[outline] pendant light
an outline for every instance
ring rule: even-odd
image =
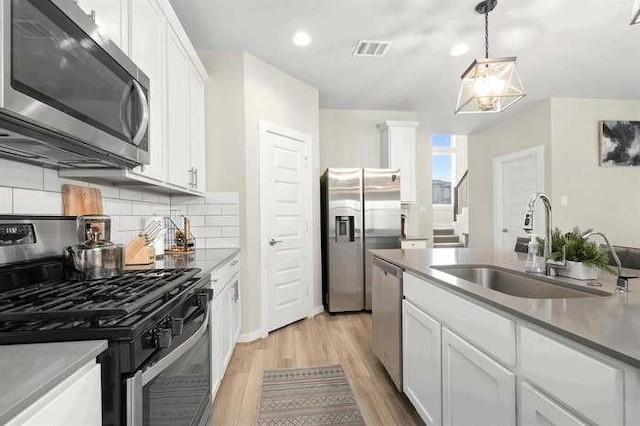
[[[632,18],[631,25],[640,24],[640,0],[636,0],[632,10]]]
[[[459,114],[468,113],[492,113],[501,112],[515,103],[526,95],[523,84],[516,67],[516,57],[489,58],[489,26],[488,17],[490,12],[494,10],[497,4],[497,0],[485,0],[478,4],[475,9],[479,14],[483,14],[485,19],[485,58],[475,60],[461,76],[462,81],[455,112]]]

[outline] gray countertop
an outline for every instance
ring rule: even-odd
[[[212,272],[227,262],[239,252],[240,248],[224,248],[220,249],[207,249],[197,250],[194,254],[188,255],[165,255],[162,260],[157,260],[154,264],[146,266],[134,266],[128,267],[128,269],[181,268],[198,268],[203,271],[198,275],[204,275]]]
[[[434,269],[430,266],[459,265],[492,265],[523,272],[526,255],[505,251],[499,251],[488,249],[426,249],[424,250],[371,250],[375,256],[397,265],[409,272],[428,278],[450,291],[463,293],[502,310],[555,332],[636,367],[640,368],[640,279],[630,280],[630,294],[619,294],[614,292],[616,276],[601,271],[599,281],[602,285],[599,289],[610,292],[612,296],[563,299],[531,299],[515,297],[492,290]],[[587,287],[586,282],[560,277],[555,279],[579,286]],[[636,276],[640,275],[639,270],[627,270],[628,275]]]
[[[14,345],[0,345],[0,424],[4,424],[9,421],[75,372],[107,349],[107,340],[91,341]]]

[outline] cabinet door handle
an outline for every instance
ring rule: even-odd
[[[194,187],[197,188],[198,188],[198,169],[194,167],[194,172],[195,180]]]
[[[238,262],[237,258],[236,260],[232,261],[231,264],[233,266],[235,266]]]
[[[234,283],[234,294],[232,300],[235,302],[237,302],[239,298],[239,282],[237,279]]]

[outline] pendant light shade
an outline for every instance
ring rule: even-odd
[[[516,58],[511,56],[506,58],[492,58],[475,60],[462,76],[462,80],[455,113],[484,113],[501,112],[522,98],[526,95],[522,81],[516,67]]]
[[[636,0],[632,10],[632,16],[631,25],[633,25],[640,24],[640,0]]]
[[[489,58],[489,35],[488,14],[497,6],[497,0],[486,0],[476,5],[476,11],[484,15],[485,19],[485,58],[475,60],[461,76],[462,80],[455,111],[459,114],[468,113],[496,113],[505,110],[526,95],[524,87],[516,66],[516,57],[494,58]]]

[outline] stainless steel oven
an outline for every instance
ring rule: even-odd
[[[20,158],[24,160],[53,164],[63,167],[81,167],[132,166],[149,162],[149,79],[111,40],[104,36],[94,22],[71,0],[0,0],[0,42],[1,56],[0,85],[0,136],[0,155]]]
[[[191,425],[208,425],[211,419],[212,401],[211,342],[212,336],[209,322],[210,308],[210,300],[203,302],[201,298],[197,308],[193,306],[187,307],[183,312],[184,318],[173,317],[152,334],[158,341],[154,343],[163,348],[138,368],[134,375],[126,380],[127,406],[126,418],[128,426]],[[206,303],[206,309],[200,308]],[[189,313],[190,309],[196,312]]]

